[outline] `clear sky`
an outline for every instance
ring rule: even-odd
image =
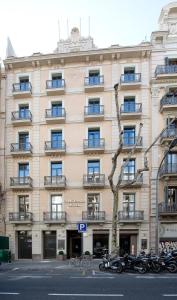
[[[59,38],[58,21],[60,19],[60,34],[61,38],[67,38],[67,19],[68,17],[69,33],[72,27],[76,26],[80,27],[80,17],[81,19],[81,30],[82,36],[88,36],[89,32],[88,18],[90,15],[90,34],[94,39],[96,46],[100,48],[108,47],[113,44],[128,45],[134,45],[139,43],[146,38],[150,39],[151,32],[158,29],[157,23],[162,7],[173,1],[161,0],[27,0],[0,0],[0,55],[1,59],[5,59],[6,42],[7,36],[9,36],[17,56],[25,56],[30,55],[35,52],[48,53],[52,53],[56,46]]]

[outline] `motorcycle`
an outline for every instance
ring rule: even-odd
[[[132,256],[127,254],[125,254],[122,261],[124,263],[123,268],[123,270],[132,270],[137,271],[141,274],[143,274],[147,272],[147,266],[146,259],[144,260],[143,258],[139,257]]]
[[[102,264],[101,262],[99,265],[99,270],[102,271],[109,271],[113,273],[121,273],[123,270],[124,262],[123,264],[120,260],[120,258],[111,258],[107,256],[106,256],[104,257],[103,258]]]

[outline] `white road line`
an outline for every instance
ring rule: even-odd
[[[20,270],[19,269],[19,268],[13,268],[12,271]]]
[[[140,274],[140,276],[136,276],[137,279],[177,279],[177,276],[147,276],[149,275],[145,276],[141,276]]]
[[[108,276],[103,277],[102,275],[102,277],[94,276],[81,276],[83,277],[79,276],[72,276],[69,278],[74,279],[112,279],[116,277],[111,276],[113,277],[106,277]]]
[[[164,294],[161,296],[166,297],[177,297],[177,294]]]
[[[6,292],[0,292],[0,295],[19,295],[20,293]]]
[[[76,296],[80,297],[78,296],[84,297],[82,296],[93,297],[122,297],[125,295],[121,294],[56,294],[56,293],[54,294],[50,293],[52,294],[48,294],[48,296],[67,296],[72,297]]]

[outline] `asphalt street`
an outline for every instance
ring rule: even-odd
[[[115,274],[99,272],[97,266],[87,269],[72,267],[68,264],[61,264],[56,262],[50,263],[51,262],[43,264],[27,263],[26,264],[20,263],[0,267],[0,299],[3,300],[23,300],[47,300],[53,300],[58,299],[62,300],[89,299],[118,299],[120,298],[133,300],[160,299],[177,299],[177,274],[162,273],[158,274],[146,274],[142,275],[135,273],[129,273]]]

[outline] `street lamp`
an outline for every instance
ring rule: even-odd
[[[168,149],[162,159],[158,168],[156,178],[156,224],[155,245],[155,249],[157,256],[159,253],[159,219],[158,208],[158,204],[159,184],[159,175],[161,168],[162,165],[165,159],[172,149],[176,146],[177,146],[177,138],[174,138],[171,142],[168,148]]]

